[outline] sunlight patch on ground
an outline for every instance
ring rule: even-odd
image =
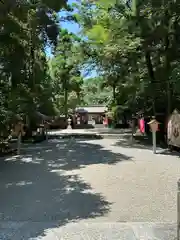
[[[17,183],[10,183],[6,184],[6,188],[14,186],[23,186],[30,185],[34,184],[31,182],[25,181],[21,181]]]

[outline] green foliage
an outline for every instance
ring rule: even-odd
[[[59,36],[59,40],[54,53],[54,57],[52,59],[50,64],[51,74],[54,86],[54,95],[58,106],[62,105],[61,109],[61,113],[65,114],[67,116],[69,110],[74,110],[76,106],[80,103],[81,86],[83,82],[80,71],[81,65],[81,57],[79,53],[79,49],[80,39],[74,34],[70,33],[65,29],[61,29]]]
[[[154,115],[159,112],[169,115],[174,108],[178,108],[179,104],[179,51],[180,47],[179,43],[180,25],[179,17],[180,9],[180,5],[175,1],[148,1],[133,0],[130,4],[129,1],[116,1],[109,5],[110,1],[99,0],[90,2],[84,1],[83,5],[78,5],[79,23],[82,28],[82,33],[88,36],[86,44],[88,51],[84,51],[87,63],[97,67],[99,75],[102,76],[104,83],[103,85],[112,89],[113,97],[112,105],[121,105],[124,112],[128,109],[133,113],[141,111]]]
[[[96,78],[91,78],[84,80],[83,89],[82,94],[83,92],[83,100],[82,105],[108,105],[112,98],[112,92],[110,88],[108,87],[106,87],[102,89],[103,79],[99,77],[94,77]]]
[[[0,97],[0,129],[1,135],[7,134],[10,130],[10,122],[17,113],[24,117],[29,116],[34,112],[40,108],[43,111],[47,109],[43,104],[47,106],[52,105],[48,108],[53,108],[51,98],[50,85],[48,67],[44,50],[46,45],[55,46],[57,39],[58,32],[57,19],[57,12],[63,7],[65,7],[66,1],[64,0],[58,1],[54,0],[20,1],[16,0],[12,1],[9,0],[0,2],[0,22],[1,26],[0,33],[0,57],[1,61],[0,72],[0,84],[1,88]],[[48,111],[45,113],[49,114],[54,111]]]
[[[31,116],[36,110],[48,115],[68,114],[68,110],[73,110],[78,104],[107,104],[116,112],[116,106],[120,107],[122,113],[143,111],[154,115],[158,112],[169,114],[174,108],[178,108],[180,103],[179,77],[180,73],[179,55],[180,49],[180,23],[179,19],[180,11],[180,6],[177,1],[136,0],[130,1],[110,1],[104,0],[92,1],[84,0],[79,4],[67,5],[65,0],[9,1],[0,1],[0,22],[1,26],[0,33],[0,57],[1,61],[0,70],[0,132],[9,132],[11,121],[14,115],[19,114],[23,117]],[[74,21],[81,26],[81,34],[75,35],[64,29],[60,29],[59,19],[66,21]],[[83,81],[81,74],[82,70],[91,71],[95,66],[99,76]],[[46,47],[51,47],[54,56],[48,60],[45,54]],[[57,13],[61,10],[67,11],[67,16],[60,18]]]

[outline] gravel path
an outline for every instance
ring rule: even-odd
[[[162,222],[175,222],[177,213],[176,208],[176,197],[177,181],[180,176],[180,161],[179,157],[160,154],[153,155],[151,150],[147,149],[127,148],[117,146],[117,140],[107,139],[102,139],[104,140],[90,141],[87,142],[94,144],[99,142],[104,148],[104,158],[106,158],[106,151],[108,150],[113,154],[108,158],[109,164],[92,164],[87,166],[76,172],[82,179],[90,184],[94,192],[100,192],[110,204],[110,211],[100,218],[104,220],[119,221],[123,222],[129,221]],[[116,160],[118,155],[119,161]]]
[[[73,141],[67,156],[67,165],[70,171],[66,171],[66,174],[76,174],[84,181],[90,184],[91,188],[90,192],[101,193],[110,204],[110,211],[102,217],[103,220],[122,221],[156,221],[160,222],[163,221],[172,222],[176,221],[176,191],[177,181],[180,176],[180,161],[178,156],[173,156],[161,154],[153,155],[151,150],[147,149],[127,148],[119,146],[118,140],[108,139],[103,139],[101,140],[91,140],[87,141],[81,140],[81,145],[79,145],[79,141]],[[79,158],[79,163],[82,164],[82,168],[71,167],[73,166],[72,158]],[[97,149],[98,144],[101,149]],[[75,153],[74,149],[78,150]]]
[[[161,154],[153,155],[151,150],[136,147],[121,146],[122,140],[112,139],[88,140],[72,139],[51,140],[47,143],[38,144],[35,146],[23,147],[24,155],[20,157],[9,158],[0,162],[0,240],[41,239],[46,239],[36,237],[44,235],[50,229],[54,229],[60,226],[67,225],[74,221],[81,224],[119,222],[176,222],[176,185],[177,181],[180,176],[180,161],[178,156],[172,156],[165,154]],[[57,239],[52,237],[47,239]],[[24,238],[20,238],[21,234]]]

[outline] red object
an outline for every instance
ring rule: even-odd
[[[108,119],[106,118],[105,117],[103,123],[106,127],[108,124]]]
[[[143,118],[139,120],[139,128],[141,133],[145,133],[145,122]]]

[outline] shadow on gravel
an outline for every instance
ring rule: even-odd
[[[100,134],[105,134],[116,135],[120,134],[118,135],[125,134],[130,134],[131,132],[131,130],[129,129],[116,129],[102,128],[96,128],[88,131],[91,132],[95,131],[99,133]]]
[[[168,149],[163,149],[163,150],[159,152],[159,154],[164,155],[175,156],[180,157],[180,152],[178,150],[176,151],[177,150],[171,151]]]
[[[136,137],[133,138],[133,143],[132,140],[131,135],[127,135],[129,134],[122,136],[121,137],[115,144],[115,146],[118,146],[126,148],[130,148],[145,149],[152,149],[152,144],[149,140],[148,138],[146,141],[145,137],[142,141],[142,138]]]
[[[143,136],[134,136],[133,138],[133,142],[132,144],[132,139],[130,134],[124,134],[126,135],[121,135],[121,138],[116,142],[115,146],[120,146],[125,148],[129,148],[146,149],[151,150],[152,148],[152,139],[151,137]],[[161,143],[157,143],[157,147],[164,149],[167,147],[165,144]]]
[[[83,139],[88,140],[88,139],[92,140],[99,139],[103,139],[103,137],[101,135],[92,133],[88,134],[82,134],[84,133],[78,134],[72,133],[70,134],[61,134],[61,135],[57,137],[58,136],[54,134],[54,135],[52,134],[48,136],[48,139],[52,140],[53,139],[72,139],[70,138]]]
[[[48,230],[65,224],[69,222],[78,220],[98,217],[108,213],[111,205],[101,194],[93,192],[90,185],[82,181],[77,173],[70,171],[61,171],[64,170],[71,170],[80,168],[86,165],[102,163],[100,164],[114,163],[118,161],[129,160],[129,157],[113,153],[104,149],[98,144],[94,144],[74,139],[70,141],[71,140],[53,140],[49,143],[45,142],[40,144],[24,146],[23,151],[25,154],[21,157],[12,157],[0,160],[0,221],[11,221],[19,223],[24,223],[19,232],[12,237],[7,239],[19,240],[36,239],[41,236],[45,236]],[[1,230],[0,237],[4,234]]]
[[[104,148],[100,145],[99,144],[95,144],[87,140],[73,139],[73,144],[69,146],[69,150],[65,162],[61,161],[61,169],[66,170],[71,170],[81,168],[87,166],[85,165],[100,164],[115,164],[118,162],[123,161],[127,161],[131,160],[131,157],[118,153],[114,153]]]
[[[152,150],[152,139],[147,137],[139,136],[135,136],[132,144],[131,136],[129,135],[122,135],[124,136],[120,138],[122,139],[117,140],[117,141],[114,145],[114,146],[118,146],[126,148],[147,149],[150,150]],[[157,144],[157,147],[161,149],[162,150],[157,150],[157,154],[165,155],[174,156],[180,157],[180,153],[179,149],[174,147],[174,150],[172,151],[169,150],[166,144],[160,143],[162,144]]]

